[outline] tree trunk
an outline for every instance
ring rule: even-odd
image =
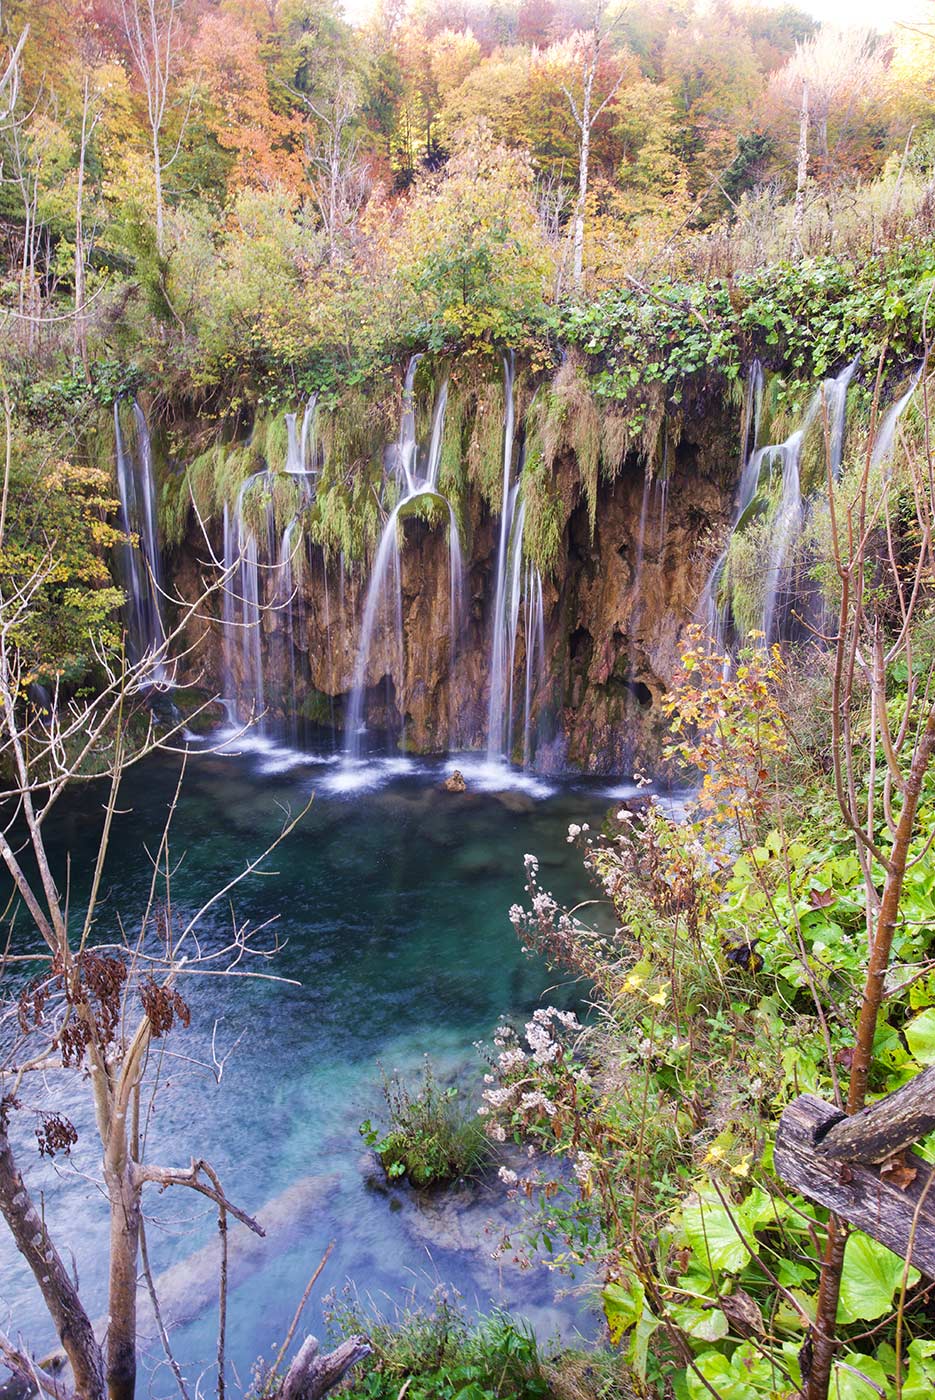
[[[125,1157],[112,1166],[105,1166],[105,1177],[111,1209],[109,1312],[107,1351],[107,1387],[109,1400],[133,1400],[136,1380],[137,1284],[140,1219],[140,1187],[136,1180],[132,1161]]]
[[[582,115],[581,132],[581,143],[579,157],[579,194],[575,220],[574,236],[573,277],[576,290],[580,290],[583,282],[583,255],[585,211],[587,196],[589,167],[590,123],[590,106],[591,84],[589,79],[585,87]]]
[[[104,1382],[102,1356],[89,1319],[81,1303],[77,1291],[48,1235],[44,1222],[33,1205],[22,1177],[16,1165],[5,1131],[0,1127],[0,1209],[12,1233],[17,1247],[33,1273],[72,1369],[76,1394],[80,1400],[104,1400]]]
[[[87,344],[84,317],[85,283],[85,255],[83,233],[83,201],[88,133],[88,81],[86,77],[84,87],[84,99],[77,180],[76,204],[74,277],[75,309],[75,346],[84,367],[86,379],[90,380],[87,352]]]
[[[804,219],[806,186],[808,171],[808,152],[809,106],[807,83],[803,83],[802,104],[800,119],[797,161],[796,189],[793,216],[793,232],[797,243],[799,242],[802,224]]]
[[[162,168],[158,128],[154,125],[152,132],[154,171],[156,230],[156,239],[157,251],[161,257],[164,251],[164,229]]]

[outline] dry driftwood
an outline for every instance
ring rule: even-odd
[[[335,1387],[351,1367],[369,1354],[372,1349],[367,1339],[362,1336],[353,1336],[345,1340],[333,1351],[322,1356],[318,1355],[319,1344],[316,1338],[308,1336],[291,1363],[278,1395],[278,1400],[319,1400]]]
[[[906,1149],[898,1131],[895,1136],[901,1156],[894,1172],[855,1159],[841,1160],[826,1148],[833,1126],[841,1121],[840,1110],[812,1095],[802,1095],[789,1105],[781,1117],[774,1150],[774,1167],[784,1183],[835,1213],[905,1258],[911,1252],[910,1263],[931,1278],[935,1277],[935,1174],[928,1163]],[[850,1153],[857,1150],[850,1134],[846,1134],[844,1150]],[[872,1141],[879,1143],[881,1131],[875,1124]]]

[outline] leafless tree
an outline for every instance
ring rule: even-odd
[[[359,107],[359,97],[354,84],[346,78],[340,78],[329,98],[317,101],[304,94],[298,94],[318,125],[315,135],[306,138],[305,150],[308,175],[328,243],[330,262],[336,261],[342,243],[353,226],[369,192],[369,177],[366,163],[361,157],[360,140],[355,131]]]
[[[174,68],[178,58],[181,0],[120,0],[123,25],[133,60],[144,90],[153,161],[157,251],[164,253],[164,175],[178,156],[185,127],[184,119],[173,154],[166,159],[162,150],[163,133],[169,111]]]
[[[829,130],[833,122],[840,124],[836,145],[876,99],[883,86],[886,63],[878,37],[868,30],[854,29],[840,30],[823,25],[812,37],[797,44],[795,52],[784,67],[775,74],[770,85],[773,98],[796,113],[798,129],[796,156],[796,195],[793,223],[797,235],[801,229],[804,216],[809,162],[809,135],[814,132],[821,171],[826,180],[831,174],[834,154],[829,138]]]
[[[580,291],[583,281],[583,248],[589,176],[591,135],[595,124],[615,96],[626,75],[622,72],[602,99],[594,89],[600,63],[607,50],[609,39],[622,18],[622,11],[608,17],[606,0],[600,0],[594,14],[593,28],[582,38],[580,57],[580,90],[575,92],[563,85],[563,91],[578,129],[579,176],[573,238],[573,277],[575,288]]]

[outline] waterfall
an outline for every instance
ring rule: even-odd
[[[361,740],[365,733],[364,712],[368,673],[379,614],[383,605],[385,630],[392,629],[400,688],[405,691],[406,667],[406,645],[403,627],[400,542],[400,521],[406,508],[423,495],[433,495],[448,507],[449,521],[450,622],[452,657],[455,651],[460,620],[463,589],[463,561],[456,516],[452,504],[439,494],[437,484],[448,392],[447,378],[440,386],[433,409],[431,437],[423,471],[420,467],[415,418],[414,381],[421,355],[411,357],[405,377],[399,434],[393,447],[387,454],[387,468],[396,476],[403,493],[387,518],[373,561],[365,599],[345,729],[345,756],[355,761],[361,757]]]
[[[297,414],[289,411],[285,415],[288,442],[285,469],[287,474],[306,477],[317,470],[318,462],[317,444],[315,440],[315,426],[317,406],[317,395],[313,393],[307,401],[300,430],[297,425]]]
[[[515,372],[513,351],[503,358],[505,408],[501,512],[489,671],[487,750],[488,760],[503,757],[506,692],[506,663],[510,642],[510,633],[507,609],[507,576],[510,553],[510,542],[516,497],[511,487],[515,426],[514,380]]]
[[[795,432],[781,445],[767,449],[770,468],[778,461],[781,465],[781,494],[778,508],[771,521],[771,543],[767,568],[763,610],[762,630],[768,643],[778,639],[781,620],[776,618],[780,583],[802,523],[803,511],[799,467],[806,430],[804,426]]]
[[[417,445],[416,438],[414,391],[414,381],[419,362],[424,357],[420,354],[415,354],[410,358],[404,382],[401,417],[397,441],[393,450],[395,454],[394,470],[407,497],[416,494],[419,485],[416,474]]]
[[[752,503],[756,494],[762,467],[768,449],[758,447],[764,389],[764,379],[761,363],[757,358],[752,364],[746,387],[742,433],[743,445],[740,477],[731,530],[732,535]],[[718,556],[708,578],[702,597],[702,607],[709,633],[714,641],[717,652],[727,652],[731,642],[731,609],[729,599],[723,598],[719,603],[718,596],[723,572],[727,562],[730,544]]]
[[[827,465],[833,480],[838,479],[842,468],[845,436],[847,392],[858,362],[855,358],[835,378],[825,380],[813,395],[802,424],[785,442],[767,450],[769,469],[781,466],[781,488],[779,506],[771,521],[771,541],[766,574],[762,629],[768,644],[779,640],[796,599],[794,583],[784,607],[780,608],[780,593],[787,576],[806,515],[806,503],[803,498],[800,477],[800,464],[807,434],[817,418],[821,415],[827,455]]]
[[[836,379],[826,380],[819,392],[824,396],[823,400],[827,416],[829,461],[833,480],[839,479],[842,467],[845,437],[847,392],[852,378],[857,368],[858,361],[856,357],[839,375]],[[822,406],[822,398],[818,399],[818,407]]]
[[[261,633],[263,602],[261,583],[261,545],[254,527],[244,515],[248,495],[258,483],[270,483],[270,472],[265,470],[247,477],[240,486],[234,511],[224,505],[224,565],[226,570],[233,570],[223,599],[222,616],[224,625],[225,687],[240,721],[259,720],[261,729],[266,705]],[[266,502],[262,548],[263,559],[271,559],[273,549],[273,506],[271,498]]]
[[[800,476],[802,455],[807,437],[821,413],[826,437],[827,463],[833,478],[839,478],[843,460],[848,389],[858,364],[856,358],[834,378],[825,380],[815,391],[799,426],[783,442],[758,446],[763,391],[762,372],[757,361],[752,368],[745,397],[744,456],[732,526],[731,537],[746,526],[751,511],[770,479],[780,474],[779,500],[771,520],[768,555],[765,564],[765,588],[760,628],[769,644],[781,637],[794,599],[782,597],[788,589],[790,564],[807,514]],[[734,641],[734,623],[730,596],[718,598],[730,552],[730,541],[711,571],[703,595],[703,608],[717,649],[728,653]]]
[[[510,759],[514,746],[514,692],[520,615],[522,608],[525,643],[525,667],[523,709],[523,762],[531,758],[531,717],[534,683],[544,658],[544,626],[541,576],[531,564],[524,567],[523,550],[525,507],[521,494],[523,453],[521,449],[516,483],[512,483],[515,429],[514,362],[512,352],[503,359],[505,401],[502,503],[497,560],[496,587],[491,627],[487,743],[487,758],[491,763]]]
[[[120,546],[118,557],[121,579],[127,594],[126,615],[130,661],[136,663],[158,650],[166,640],[162,616],[162,571],[157,528],[157,512],[150,437],[145,417],[138,403],[133,400],[133,434],[129,446],[124,438],[119,401],[114,404],[117,485],[120,505],[120,525],[125,534],[137,536],[137,544]],[[149,679],[153,685],[164,686],[170,682],[163,658],[149,668]]]
[[[871,466],[878,466],[887,460],[891,454],[898,424],[914,394],[922,373],[920,368],[913,377],[907,390],[889,409],[876,433],[871,456]]]
[[[543,591],[541,574],[532,564],[528,562],[524,589],[525,605],[524,621],[526,644],[526,658],[524,696],[523,765],[528,766],[532,758],[531,733],[532,702],[535,682],[543,683],[545,676],[545,645]]]
[[[444,427],[450,381],[446,377],[439,390],[435,403],[426,471],[426,487],[432,490],[436,489],[444,434]]]
[[[281,630],[277,632],[275,675],[281,686],[283,712],[290,718],[293,742],[297,742],[298,731],[295,654],[295,622],[298,615],[300,635],[304,627],[304,596],[301,588],[302,568],[296,569],[298,542],[301,538],[300,521],[294,516],[282,533],[277,560],[275,602]],[[288,693],[286,685],[287,675],[289,680]]]

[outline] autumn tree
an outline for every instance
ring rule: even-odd
[[[235,162],[231,177],[235,189],[247,185],[270,186],[276,180],[293,189],[302,188],[304,172],[301,157],[301,124],[289,114],[273,107],[268,84],[268,70],[261,59],[259,38],[254,28],[226,11],[209,12],[201,18],[187,61],[190,82],[197,87],[206,125],[222,149],[231,153]]]
[[[777,138],[792,145],[791,136],[795,132],[797,226],[801,226],[806,180],[812,175],[820,185],[830,185],[838,169],[866,163],[867,122],[875,107],[879,108],[886,81],[887,58],[876,35],[867,30],[822,28],[816,35],[798,44],[791,60],[770,79],[769,100],[775,114],[773,124]]]

